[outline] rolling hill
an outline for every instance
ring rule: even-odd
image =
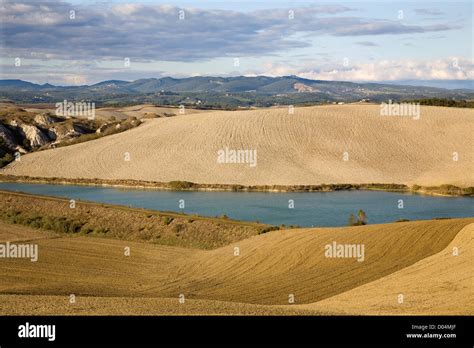
[[[374,315],[412,314],[421,315],[444,315],[448,313],[454,315],[472,315],[474,311],[474,272],[473,268],[474,244],[474,224],[469,224],[462,229],[448,246],[438,253],[423,259],[410,266],[375,281],[363,285],[354,289],[316,303],[302,306],[300,308],[326,311],[341,314]],[[403,302],[399,304],[398,299],[399,294],[403,294]],[[458,306],[461,298],[466,306]]]
[[[344,292],[406,268],[418,261],[441,251],[448,245],[467,222],[474,222],[473,218],[439,221],[423,221],[354,227],[287,230],[267,233],[263,235],[252,237],[215,250],[199,252],[176,264],[176,269],[170,272],[166,281],[144,292],[148,294],[159,293],[171,298],[178,288],[184,293],[191,294],[193,298],[272,305],[287,305],[290,293],[294,295],[295,303],[299,304],[316,302]],[[365,246],[365,260],[359,263],[355,258],[329,258],[325,256],[325,246],[334,242],[341,244],[361,244]],[[464,257],[459,259],[459,266],[463,264],[465,271],[469,266],[469,258]],[[467,239],[463,237],[458,244],[467,252]],[[239,247],[240,255],[235,257],[234,247]],[[462,272],[452,276],[461,279]],[[412,279],[410,284],[416,284],[416,280]]]
[[[72,236],[51,233],[22,226],[13,226],[0,222],[0,242],[11,241],[38,244],[39,254],[37,263],[26,259],[4,259],[0,264],[0,311],[2,315],[77,314],[197,315],[221,314],[260,315],[315,315],[341,313],[408,314],[472,314],[474,310],[469,302],[472,291],[472,273],[469,250],[472,245],[472,226],[474,219],[464,219],[410,222],[356,227],[274,231],[210,251],[92,237]],[[324,245],[333,241],[344,243],[362,243],[366,246],[364,263],[353,259],[329,259],[324,256]],[[400,292],[406,293],[406,306],[396,306],[396,295]],[[460,256],[451,256],[452,245],[460,248]],[[295,304],[288,304],[289,294],[294,295]],[[69,303],[71,293],[76,296],[76,304]],[[234,248],[238,244],[241,254],[235,257]],[[130,247],[130,256],[124,256],[124,247]],[[185,295],[185,303],[178,302],[180,294]]]
[[[379,105],[336,105],[299,108],[292,115],[286,108],[229,112],[223,111],[147,120],[137,128],[89,142],[29,154],[0,170],[0,174],[41,177],[104,179],[129,179],[161,182],[186,181],[202,184],[268,185],[303,185],[377,183],[416,184],[425,186],[451,184],[463,187],[474,186],[473,121],[469,110],[465,109],[422,106],[418,120],[408,117],[381,116]],[[248,158],[242,157],[242,163],[229,163],[233,160],[218,161],[218,152],[226,150],[248,150],[247,154],[256,154],[254,166]]]

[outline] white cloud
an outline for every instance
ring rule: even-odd
[[[112,12],[119,15],[123,15],[128,16],[133,14],[144,8],[145,7],[141,4],[119,4],[112,7]]]
[[[87,83],[88,81],[87,76],[81,75],[63,75],[63,77],[62,79],[65,84],[70,85],[83,85]]]
[[[409,80],[415,79],[424,80],[474,80],[474,64],[467,59],[454,57],[447,58],[428,61],[406,60],[385,60],[368,63],[351,63],[346,67],[341,64],[326,64],[321,66],[315,67],[316,64],[307,64],[303,67],[297,67],[286,64],[273,64],[269,63],[264,65],[260,74],[271,76],[294,75],[310,79],[321,80],[346,81],[386,81]]]
[[[113,60],[129,57],[137,61],[157,60],[162,61],[193,61],[236,56],[258,56],[276,54],[287,50],[312,46],[311,36],[317,35],[338,36],[393,35],[450,30],[454,28],[447,25],[411,25],[394,20],[347,16],[351,9],[341,6],[310,6],[294,9],[294,19],[289,20],[288,9],[270,9],[263,11],[243,12],[223,10],[209,10],[193,8],[184,8],[186,18],[179,20],[180,7],[167,5],[155,5],[151,3],[113,4],[104,9],[93,5],[73,6],[67,3],[43,0],[25,3],[3,0],[0,13],[2,28],[0,32],[0,46],[7,57],[26,56],[32,51],[46,59],[52,56],[66,60],[73,59],[90,59]],[[69,10],[76,10],[75,19],[70,19]]]
[[[295,50],[301,50],[303,58],[327,56],[329,60],[333,52],[325,52],[325,46],[315,46],[314,42],[319,39],[345,42],[347,36],[357,37],[356,45],[372,47],[376,50],[382,50],[387,35],[413,34],[413,39],[427,39],[426,32],[452,30],[457,23],[446,25],[418,21],[414,23],[369,17],[361,12],[344,6],[330,5],[310,5],[300,8],[294,7],[294,19],[288,20],[288,9],[269,9],[254,11],[211,10],[195,8],[185,8],[185,20],[179,20],[179,11],[184,8],[168,5],[156,5],[152,2],[128,3],[107,2],[103,7],[90,2],[83,5],[72,5],[64,1],[42,0],[33,1],[29,0],[18,1],[0,0],[0,48],[4,63],[1,78],[21,78],[29,80],[57,82],[74,84],[112,78],[132,79],[166,74],[175,76],[192,72],[205,75],[209,71],[220,71],[224,74],[235,73],[224,67],[220,70],[219,61],[236,57],[255,59],[289,59]],[[315,79],[369,81],[408,79],[472,79],[472,64],[465,60],[459,60],[459,68],[452,67],[452,61],[448,58],[444,60],[426,62],[407,60],[352,63],[347,67],[337,64],[327,64],[311,65],[306,63],[272,64],[251,71],[239,70],[235,74],[262,74],[278,76],[292,74]],[[34,66],[18,68],[11,63],[15,57],[33,61]],[[126,56],[132,60],[132,69],[109,69],[121,63]],[[69,19],[69,13],[73,8],[76,12],[76,19]],[[376,35],[383,35],[382,40],[375,40]],[[186,73],[179,69],[187,64]],[[216,61],[216,67],[209,68]],[[198,71],[202,67],[208,71]],[[436,12],[422,10],[432,14]]]

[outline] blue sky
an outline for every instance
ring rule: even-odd
[[[181,77],[200,75],[228,76],[237,75],[259,75],[278,76],[291,74],[314,79],[362,81],[437,80],[473,80],[472,43],[472,2],[386,1],[244,1],[92,1],[88,0],[52,1],[17,1],[1,0],[0,5],[0,46],[1,50],[0,67],[1,79],[16,78],[35,82],[71,85],[97,82],[108,79],[132,79],[167,76]]]

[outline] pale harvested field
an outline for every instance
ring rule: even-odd
[[[323,314],[345,313],[354,314],[444,314],[473,313],[473,309],[467,305],[472,287],[472,241],[473,218],[463,219],[424,221],[354,227],[274,231],[210,251],[90,237],[46,236],[42,231],[0,223],[0,240],[30,238],[36,232],[43,238],[35,241],[39,246],[39,262],[22,259],[0,259],[0,315],[23,314],[108,314],[112,315],[125,314],[185,315],[190,314],[266,315]],[[324,245],[332,242],[365,244],[365,262],[358,262],[354,259],[329,259],[324,256]],[[396,307],[393,296],[401,287],[405,290],[406,307]],[[453,245],[459,247],[461,254],[455,260],[448,257]],[[294,294],[296,304],[288,305],[288,294]],[[76,294],[76,304],[68,303],[69,294]],[[179,304],[178,295],[185,294],[185,304]],[[130,256],[123,255],[126,245],[132,250]],[[240,256],[234,256],[234,246],[240,247]],[[471,256],[465,254],[471,246]],[[355,292],[358,296],[343,296]]]
[[[169,107],[157,106],[146,104],[142,104],[144,105],[139,105],[120,108],[110,107],[112,108],[101,108],[96,110],[96,115],[104,118],[112,116],[116,117],[118,119],[123,119],[129,117],[136,117],[140,119],[146,117],[158,115],[162,118],[166,114],[170,115],[181,116],[202,113],[207,113],[211,111],[186,108],[183,115],[181,114],[179,108],[175,107]]]
[[[462,229],[451,243],[439,253],[423,259],[412,265],[373,282],[361,286],[341,294],[313,304],[298,306],[302,308],[326,311],[340,314],[387,315],[402,314],[425,315],[474,315],[474,224],[470,224]],[[404,294],[403,303],[398,303],[398,294]],[[459,253],[457,256],[453,255],[453,248],[458,248]]]
[[[459,186],[474,186],[474,137],[474,118],[470,109],[434,107],[422,107],[420,121],[407,117],[380,116],[380,105],[338,105],[299,108],[291,115],[285,108],[227,112],[211,112],[192,115],[148,120],[141,126],[132,130],[85,143],[29,154],[0,171],[4,174],[44,177],[122,179],[130,179],[166,182],[178,180],[207,184],[279,185],[296,185],[342,183],[389,183],[430,185],[453,184]],[[217,151],[226,147],[232,149],[257,150],[257,166],[253,167],[246,163],[222,164],[217,162]],[[453,162],[453,152],[458,152],[459,160]],[[349,160],[343,161],[343,153],[348,152]],[[124,161],[124,155],[130,153],[130,161]]]
[[[146,117],[153,116],[157,114],[163,117],[165,113],[171,115],[181,115],[178,108],[157,106],[146,104],[132,106],[119,108],[115,107],[97,108],[95,112],[96,117],[100,119],[108,119],[114,116],[118,121],[130,117],[136,117],[140,119]],[[38,113],[42,113],[49,112],[54,115],[56,108],[31,108],[29,107],[24,109],[29,112]],[[205,110],[190,109],[186,108],[184,115],[196,114],[197,113],[210,112]]]

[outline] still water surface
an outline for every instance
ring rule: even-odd
[[[162,191],[154,190],[110,188],[87,186],[11,183],[0,183],[0,190],[11,190],[35,194],[63,197],[71,199],[92,201],[165,211],[181,212],[206,216],[220,216],[224,214],[234,219],[261,222],[276,225],[323,226],[345,226],[351,213],[356,215],[359,208],[366,212],[370,224],[391,222],[401,219],[418,220],[445,217],[465,217],[474,216],[474,199],[465,197],[438,197],[376,191],[356,191],[277,193],[247,192]],[[179,204],[180,200],[184,200],[184,209],[180,209]],[[403,209],[399,209],[399,200],[403,200]],[[294,203],[294,209],[289,208],[291,199]]]

